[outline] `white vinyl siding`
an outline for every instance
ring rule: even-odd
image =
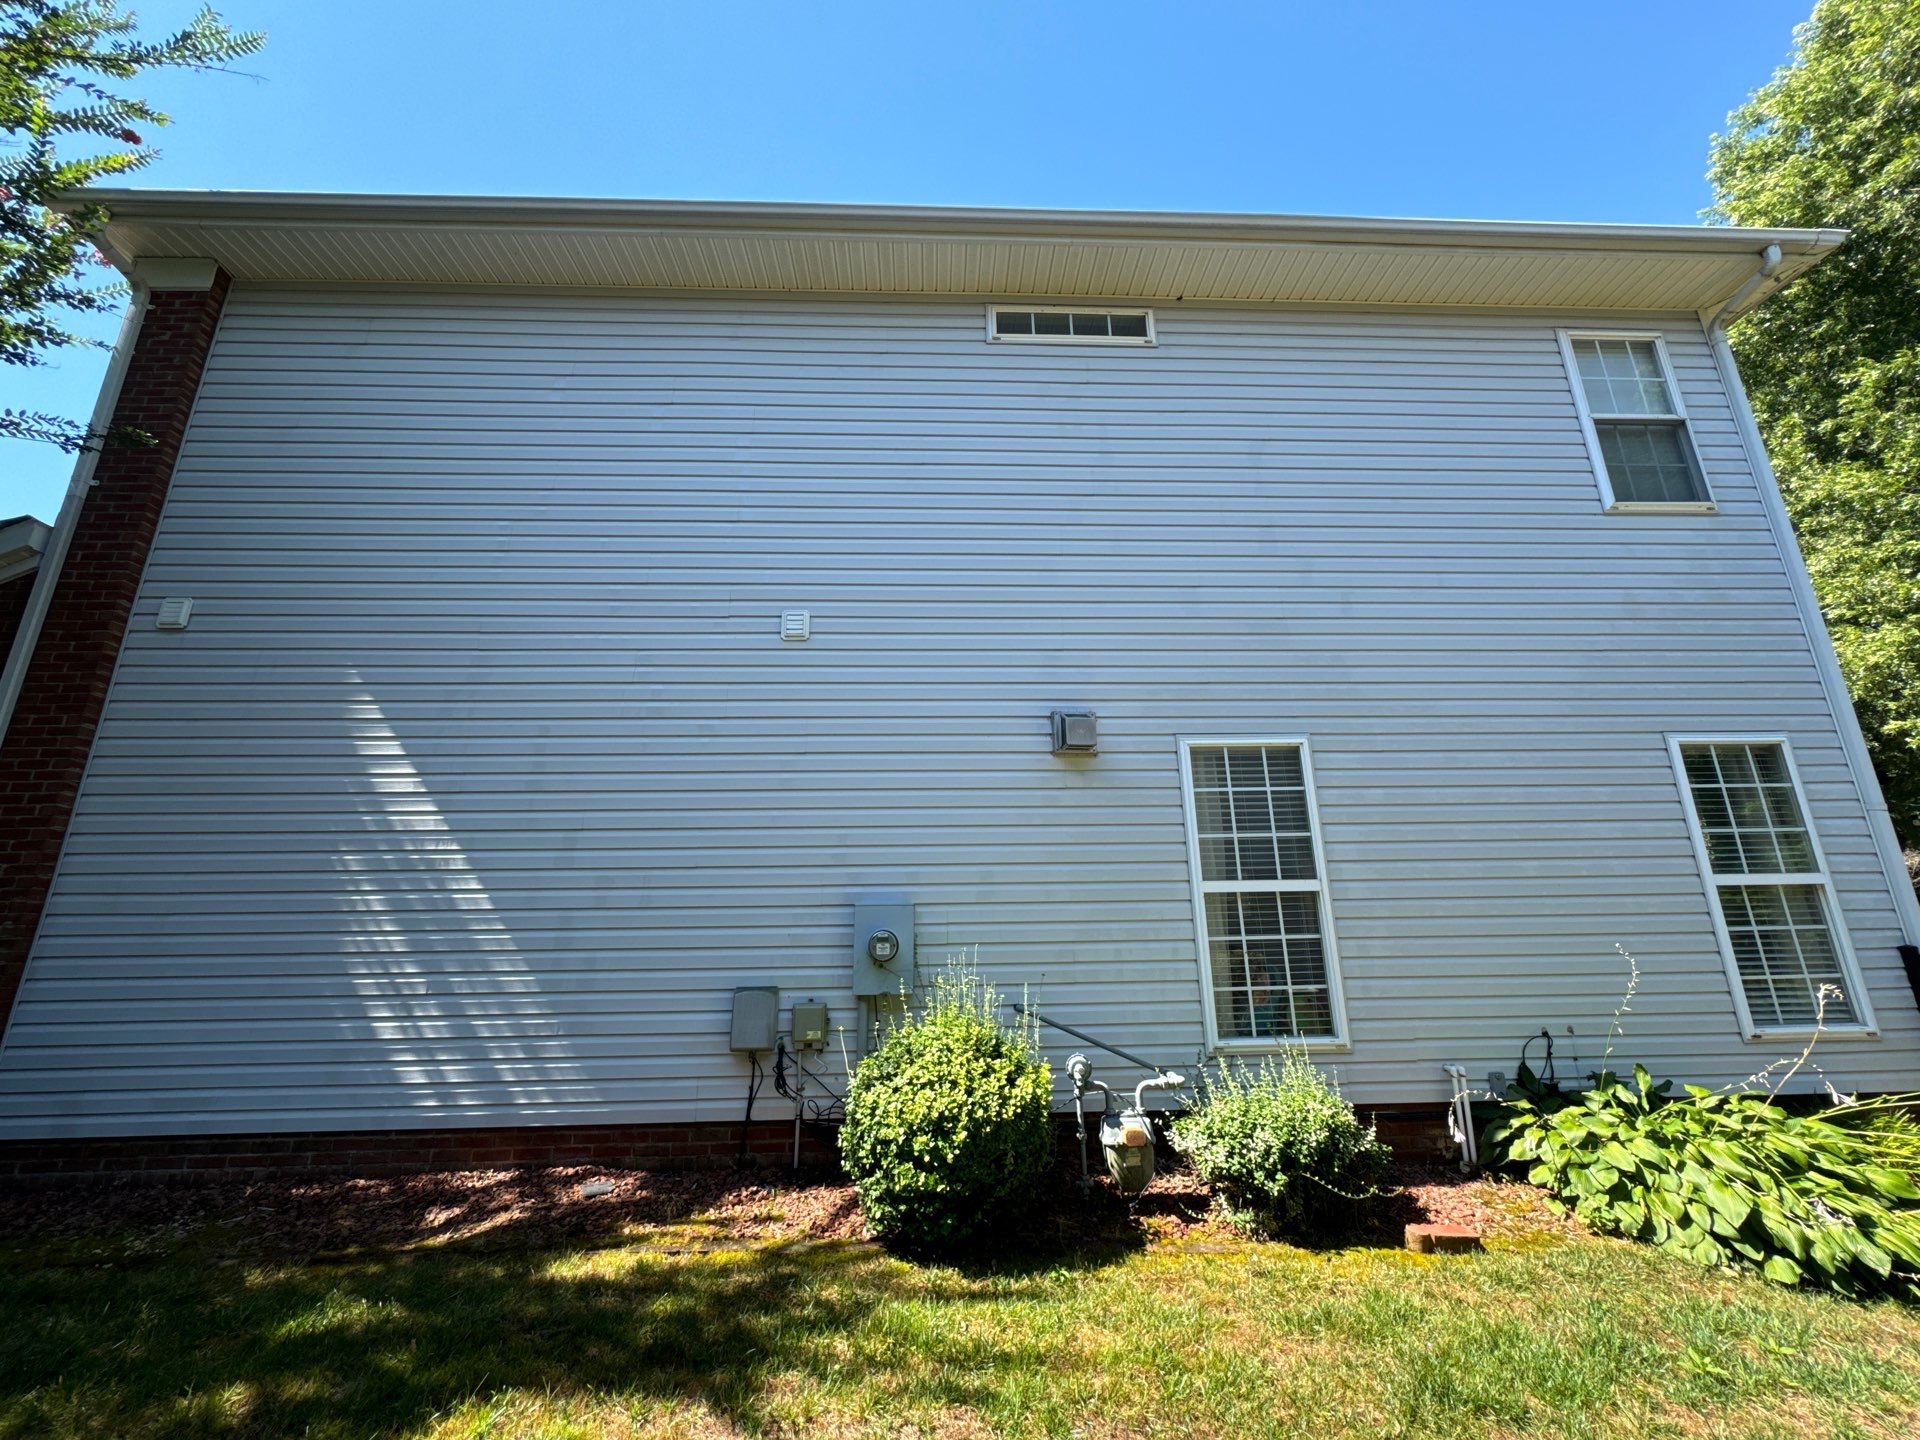
[[[1616,1057],[1710,1085],[1739,1081],[1772,1055],[1744,1042],[1665,735],[1769,732],[1790,738],[1832,893],[1879,1015],[1880,1039],[1833,1046],[1821,1063],[1842,1088],[1910,1089],[1920,1068],[1920,1026],[1899,965],[1897,916],[1711,351],[1692,318],[1631,317],[1662,336],[1721,509],[1715,519],[1601,512],[1550,314],[1156,306],[1157,348],[985,345],[981,300],[350,290],[236,284],[221,323],[41,928],[0,1053],[0,1134],[32,1135],[740,1118],[748,1069],[726,1049],[731,988],[770,983],[849,1024],[850,897],[891,890],[916,899],[924,964],[965,948],[1005,991],[1119,1046],[1180,1069],[1209,1043],[1177,747],[1181,737],[1309,737],[1327,916],[1345,994],[1342,1088],[1360,1102],[1445,1101],[1444,1062],[1512,1073],[1521,1039],[1551,1025],[1559,1055],[1595,1065],[1624,979],[1615,943],[1642,956],[1644,983]],[[1048,713],[1097,710],[1098,756],[1052,756]],[[152,628],[166,596],[194,599],[190,629]],[[811,612],[807,643],[780,640],[781,614]]]
[[[1703,869],[1717,905],[1730,976],[1739,990],[1751,1033],[1803,1032],[1818,1023],[1837,1028],[1860,1028],[1867,1023],[1864,998],[1832,908],[1830,886],[1816,835],[1811,828],[1787,745],[1778,739],[1679,739],[1672,745]]]
[[[1561,332],[1562,347],[1604,504],[1608,509],[1709,510],[1714,508],[1661,337],[1657,335]]]
[[[1213,1015],[1212,1041],[1224,1045],[1341,1041],[1337,977],[1325,911],[1322,866],[1304,741],[1187,742],[1182,748],[1203,984]]]

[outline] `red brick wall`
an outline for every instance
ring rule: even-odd
[[[360,1174],[396,1174],[432,1169],[463,1169],[572,1163],[663,1168],[694,1168],[732,1164],[740,1154],[740,1123],[698,1123],[376,1131],[238,1136],[156,1137],[0,1142],[0,1181],[81,1175],[176,1174],[350,1171]],[[774,1167],[791,1161],[793,1128],[790,1120],[755,1120],[748,1134],[749,1160]],[[834,1162],[837,1152],[816,1126],[802,1131],[802,1161],[810,1165]]]
[[[0,663],[9,654],[38,571],[30,571],[0,583]]]
[[[136,594],[229,284],[225,272],[216,272],[212,289],[154,291],[131,353],[111,424],[143,429],[157,442],[149,448],[112,447],[101,454],[10,725],[0,743],[0,1024],[10,1011],[42,911]]]
[[[740,1152],[739,1122],[398,1130],[234,1136],[155,1137],[0,1142],[0,1182],[75,1176],[349,1171],[360,1174],[395,1174],[427,1170],[577,1163],[650,1168],[697,1168],[733,1164]],[[1380,1135],[1402,1160],[1431,1161],[1445,1153],[1445,1104],[1373,1111]],[[754,1121],[748,1136],[748,1159],[760,1165],[785,1166],[793,1155],[791,1118]],[[830,1133],[815,1125],[802,1131],[802,1162],[808,1165],[837,1164],[837,1150]],[[1062,1154],[1077,1164],[1078,1148],[1071,1114],[1057,1116]],[[1090,1134],[1094,1165],[1102,1163]]]

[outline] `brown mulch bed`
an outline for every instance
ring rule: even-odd
[[[1557,1235],[1571,1238],[1584,1232],[1577,1221],[1550,1208],[1544,1190],[1525,1182],[1486,1175],[1467,1177],[1452,1169],[1403,1167],[1393,1178],[1401,1190],[1400,1203],[1391,1207],[1393,1224],[1434,1223],[1472,1226],[1487,1237],[1510,1238],[1527,1235]]]
[[[195,1230],[217,1225],[235,1251],[322,1255],[462,1242],[504,1249],[619,1238],[642,1227],[670,1227],[652,1234],[674,1248],[702,1248],[714,1244],[859,1237],[864,1228],[852,1187],[837,1179],[796,1179],[733,1170],[651,1171],[561,1166],[437,1172],[389,1177],[316,1176],[239,1181],[131,1180],[79,1186],[61,1185],[0,1192],[0,1236],[61,1241],[112,1232],[138,1249],[158,1248]]]
[[[854,1240],[865,1234],[854,1188],[837,1176],[737,1170],[651,1171],[565,1166],[438,1172],[396,1177],[308,1176],[254,1180],[127,1180],[0,1190],[0,1235],[9,1245],[51,1243],[83,1257],[162,1251],[201,1231],[220,1254],[340,1255],[446,1244],[498,1249],[641,1240],[668,1251],[808,1240]],[[1130,1205],[1106,1188],[1083,1200],[1063,1166],[1035,1208],[1033,1238],[1042,1248],[1190,1241],[1229,1233],[1206,1187],[1186,1170],[1163,1171],[1148,1191]],[[1382,1207],[1360,1243],[1398,1245],[1404,1224],[1423,1221],[1471,1225],[1490,1236],[1578,1233],[1576,1224],[1551,1212],[1535,1186],[1442,1170],[1409,1168],[1394,1176],[1400,1191]]]

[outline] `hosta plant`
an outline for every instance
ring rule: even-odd
[[[1570,1097],[1516,1090],[1488,1134],[1489,1152],[1528,1165],[1530,1181],[1548,1188],[1596,1231],[1640,1239],[1705,1266],[1747,1264],[1779,1284],[1810,1283],[1850,1294],[1890,1291],[1920,1294],[1920,1184],[1916,1184],[1914,1132],[1903,1111],[1916,1097],[1842,1103],[1813,1112],[1790,1108],[1772,1094],[1715,1092],[1689,1085],[1678,1095],[1636,1065],[1631,1081],[1603,1072],[1586,1092]]]

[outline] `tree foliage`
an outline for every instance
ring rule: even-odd
[[[1897,825],[1911,844],[1920,842],[1920,4],[1913,0],[1822,0],[1796,35],[1795,58],[1729,117],[1729,130],[1713,139],[1710,171],[1717,197],[1713,218],[1742,226],[1847,226],[1852,236],[1838,253],[1734,326],[1730,333]]]
[[[146,101],[117,92],[116,84],[158,67],[212,68],[260,49],[264,35],[232,32],[212,10],[203,10],[179,32],[151,41],[136,36],[136,17],[114,0],[0,0],[0,215],[0,363],[39,365],[51,349],[90,342],[68,329],[64,315],[111,310],[121,300],[122,286],[93,284],[84,272],[97,261],[92,239],[108,218],[98,205],[62,215],[51,204],[65,192],[136,171],[155,158],[142,133],[170,120]],[[74,451],[97,441],[84,426],[60,416],[0,409],[0,437],[45,440]]]

